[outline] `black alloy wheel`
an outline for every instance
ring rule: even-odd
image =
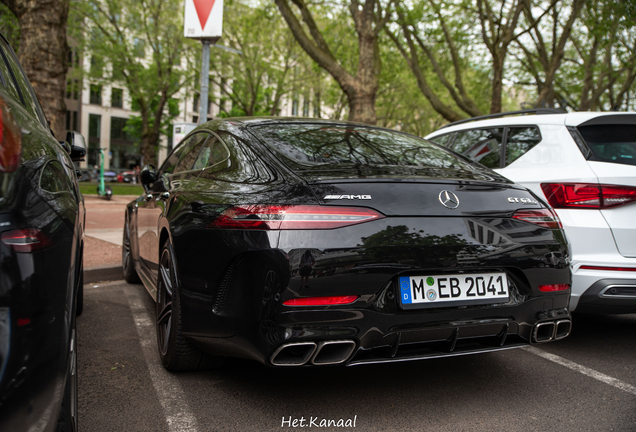
[[[78,432],[78,390],[77,367],[77,350],[76,327],[76,321],[73,317],[73,323],[71,333],[69,355],[69,364],[65,389],[57,427],[57,432]]]
[[[156,328],[158,348],[164,367],[170,371],[188,371],[204,369],[219,366],[224,358],[205,354],[193,345],[183,334],[182,329],[180,295],[176,267],[170,243],[166,242],[162,249],[160,257],[156,304]]]
[[[174,287],[176,283],[170,251],[165,246],[160,257],[160,262],[158,283],[156,309],[156,315],[157,337],[159,352],[164,359],[168,351],[169,340],[172,330],[173,294]]]
[[[140,282],[140,279],[134,267],[131,249],[131,244],[129,232],[129,225],[128,218],[126,218],[123,231],[122,254],[122,266],[123,270],[124,278],[128,283],[135,284]]]

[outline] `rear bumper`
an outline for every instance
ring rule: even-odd
[[[636,278],[628,279],[610,278],[606,278],[597,281],[590,286],[577,300],[576,312],[584,313],[623,314],[636,313]]]
[[[572,274],[572,293],[570,303],[570,310],[579,312],[596,313],[631,313],[636,312],[636,294],[632,295],[628,292],[614,293],[610,291],[614,286],[621,287],[636,287],[636,271],[617,271],[590,269],[581,269],[581,265],[615,268],[619,267],[636,268],[636,261],[622,257],[616,261],[591,261],[579,262],[574,266]]]
[[[226,338],[192,337],[202,349],[216,354],[249,358],[270,366],[314,366],[340,364],[349,366],[367,364],[405,361],[454,356],[495,351],[562,339],[570,333],[571,317],[567,310],[567,293],[551,298],[536,298],[515,306],[475,308],[471,310],[419,311],[402,316],[392,316],[366,309],[300,310],[277,314],[273,320],[264,320],[241,334]],[[555,303],[563,303],[565,307],[549,308]]]

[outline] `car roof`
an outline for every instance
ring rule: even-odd
[[[528,115],[521,114],[506,116],[504,112],[503,115],[496,118],[479,120],[477,117],[474,121],[463,121],[459,124],[450,124],[431,133],[426,137],[432,137],[447,134],[452,132],[478,128],[493,127],[498,127],[512,125],[554,125],[577,126],[592,119],[604,116],[629,115],[634,116],[636,112],[582,112],[560,113],[556,113],[549,114],[540,114]]]

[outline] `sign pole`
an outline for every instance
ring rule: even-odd
[[[202,55],[201,82],[200,99],[199,121],[199,125],[207,122],[208,108],[209,77],[210,46],[210,40],[204,38],[202,41],[203,50]]]
[[[222,35],[223,9],[223,0],[185,0],[184,23],[184,36],[187,37],[201,40],[203,49],[202,56],[199,119],[198,124],[201,125],[207,122],[208,110],[210,47],[218,41]]]

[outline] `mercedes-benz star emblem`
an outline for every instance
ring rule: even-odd
[[[456,209],[459,205],[459,199],[454,193],[447,190],[442,190],[439,195],[439,200],[441,204],[450,209]]]

